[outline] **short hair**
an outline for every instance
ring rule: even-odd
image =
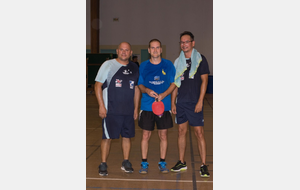
[[[138,57],[134,55],[133,57],[132,55],[132,59],[136,58]]]
[[[149,46],[150,49],[150,44],[155,41],[159,42],[160,43],[160,47],[162,47],[161,42],[157,39],[152,39],[151,41],[150,39]]]
[[[191,32],[187,31],[184,31],[184,32],[180,34],[180,40],[181,38],[181,37],[185,35],[189,35],[193,42],[194,40],[194,36]]]

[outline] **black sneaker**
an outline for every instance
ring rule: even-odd
[[[132,164],[128,161],[130,160],[125,160],[122,162],[122,166],[121,169],[125,171],[127,173],[133,173],[134,169],[133,171]]]
[[[182,163],[181,162],[180,160],[179,160],[174,167],[171,168],[171,171],[174,172],[178,172],[182,171],[187,170],[186,162]]]
[[[201,177],[210,177],[210,174],[209,174],[207,166],[209,165],[202,165],[200,168],[200,173]]]
[[[102,176],[107,176],[108,175],[107,168],[107,164],[105,163],[101,163],[99,166],[99,175]]]

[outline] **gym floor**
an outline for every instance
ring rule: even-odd
[[[134,171],[131,175],[120,170],[123,157],[121,146],[121,139],[116,139],[112,141],[107,163],[108,165],[108,176],[102,177],[98,174],[98,166],[101,161],[101,155],[100,148],[102,133],[101,119],[98,115],[98,106],[96,98],[93,92],[87,92],[86,99],[86,183],[86,189],[106,189],[110,190],[114,189],[131,190],[129,189],[158,190],[197,190],[213,190],[213,94],[206,94],[204,102],[205,136],[207,147],[207,163],[210,174],[210,178],[202,178],[199,173],[201,162],[200,156],[197,147],[197,142],[192,128],[190,127],[187,134],[187,144],[185,157],[188,169],[186,171],[177,173],[171,172],[164,174],[160,173],[158,169],[158,163],[160,158],[159,153],[159,141],[156,128],[152,133],[149,145],[148,157],[149,169],[147,174],[140,174],[139,172],[141,161],[141,156],[140,143],[142,134],[142,130],[139,128],[136,119],[136,136],[131,139],[131,148],[129,160],[132,164]],[[177,135],[178,126],[174,123],[174,127],[168,130],[168,147],[166,160],[168,169],[174,166],[178,160]]]

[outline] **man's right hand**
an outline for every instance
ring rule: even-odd
[[[106,115],[107,111],[105,107],[100,107],[99,110],[99,115],[102,119],[106,118]]]
[[[157,98],[158,96],[158,94],[152,90],[148,88],[147,89],[146,91],[147,93],[150,97]]]

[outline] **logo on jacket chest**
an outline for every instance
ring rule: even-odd
[[[127,75],[132,74],[132,71],[129,69],[125,69],[123,72],[124,75]]]
[[[157,81],[161,80],[160,79],[160,76],[154,76],[154,80]]]
[[[134,87],[134,81],[130,80],[129,79],[130,89],[133,89]]]
[[[153,80],[149,80],[149,83],[155,85],[160,85],[164,83],[164,80],[161,80],[160,76],[154,76],[154,80],[152,81]]]
[[[124,80],[116,79],[115,82],[115,87],[122,87],[122,81]],[[135,85],[134,86],[135,82],[133,80],[129,80],[129,87],[130,89],[134,89]]]
[[[116,79],[115,84],[116,87],[122,87],[122,80]]]

